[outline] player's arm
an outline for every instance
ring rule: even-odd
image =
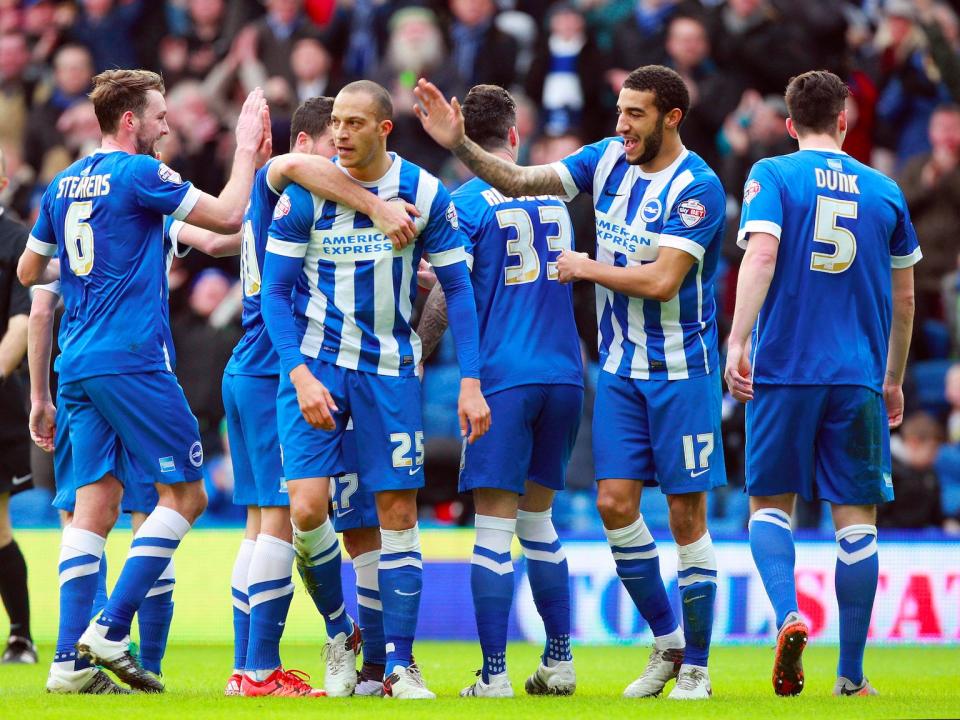
[[[240,230],[244,214],[249,198],[258,159],[258,152],[265,139],[264,126],[269,123],[269,116],[261,89],[257,88],[248,95],[237,122],[236,131],[237,145],[233,160],[230,178],[217,197],[201,192],[189,213],[184,217],[177,216],[191,225],[223,234],[232,234]]]
[[[417,329],[417,333],[420,338],[422,347],[422,361],[426,361],[435,350],[448,326],[447,305],[443,287],[438,283],[433,286],[425,303]]]
[[[227,235],[196,227],[180,221],[175,221],[171,224],[170,233],[177,244],[193,248],[207,255],[218,258],[238,255],[240,251],[242,232]]]
[[[528,195],[565,195],[565,189],[560,176],[553,166],[543,165],[523,167],[507,161],[486,151],[466,136],[463,117],[459,103],[455,97],[448,103],[437,86],[421,78],[413,91],[420,102],[414,106],[414,111],[428,134],[440,145],[450,151],[475,174],[509,197]]]
[[[273,159],[267,170],[269,185],[280,193],[291,183],[298,184],[318,196],[350,207],[370,217],[375,226],[388,236],[397,249],[402,249],[414,241],[416,234],[416,228],[410,216],[420,217],[420,213],[416,206],[405,201],[391,202],[383,200],[351,179],[326,157],[302,153],[290,153]]]
[[[914,294],[914,275],[913,266],[892,269],[892,293],[893,307],[892,320],[884,384],[884,393],[888,414],[888,423],[891,428],[899,427],[903,419],[903,398],[902,387],[912,334],[915,303]]]
[[[557,267],[560,282],[566,283],[578,280],[588,280],[625,295],[665,302],[676,296],[683,281],[697,259],[684,250],[663,246],[654,262],[638,266],[618,267],[590,259],[587,254],[564,249],[559,256]]]
[[[313,220],[313,197],[298,185],[287,187],[285,195],[278,203],[278,207],[289,207],[289,211],[281,215],[275,212],[268,234],[261,289],[261,305],[264,322],[271,340],[279,355],[282,371],[287,373],[296,390],[300,408],[305,420],[314,428],[333,430],[336,425],[330,412],[335,412],[337,408],[328,390],[310,371],[301,352],[291,298],[295,284],[302,271]]]
[[[768,233],[751,233],[738,276],[735,309],[728,344],[725,378],[732,394],[738,401],[747,402],[753,398],[753,386],[749,355],[751,334],[769,290],[775,271],[780,239]]]
[[[0,383],[16,370],[26,353],[27,345],[28,314],[24,313],[19,313],[9,317],[7,330],[0,340]]]
[[[31,438],[42,449],[48,452],[53,450],[56,425],[56,409],[52,399],[49,380],[50,365],[53,341],[52,339],[56,308],[59,301],[59,294],[53,285],[46,285],[35,288],[32,300],[28,323],[28,338],[27,353],[30,382],[30,394],[31,406],[29,423]]]

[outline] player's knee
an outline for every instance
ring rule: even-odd
[[[705,514],[699,512],[697,508],[685,506],[670,506],[669,523],[673,536],[678,544],[685,545],[696,541],[706,533],[706,519]]]
[[[316,494],[305,495],[301,493],[295,497],[291,497],[290,513],[293,524],[298,528],[305,531],[315,529],[324,523],[327,519],[328,514],[327,503],[325,499]]]
[[[598,494],[596,505],[604,525],[609,528],[616,528],[623,527],[632,522],[638,511],[636,505],[632,503],[630,498],[624,497],[614,493],[602,492]]]

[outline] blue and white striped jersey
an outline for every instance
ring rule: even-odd
[[[440,267],[466,261],[464,242],[450,195],[436,177],[391,152],[393,162],[387,173],[375,183],[359,183],[385,200],[400,198],[416,205],[422,216],[415,221],[419,232],[417,241],[398,253],[386,236],[374,227],[369,217],[349,207],[316,197],[300,186],[290,185],[277,203],[267,242],[267,253],[303,259],[303,268],[294,288],[293,305],[302,356],[318,358],[345,368],[394,376],[414,374],[421,357],[421,342],[409,323],[417,290],[416,273],[421,257],[425,252],[434,266]],[[292,362],[278,345],[285,372]]]
[[[598,261],[621,267],[639,265],[656,261],[660,247],[676,248],[691,254],[696,260],[675,297],[666,302],[631,297],[596,286],[600,364],[605,371],[637,379],[681,379],[709,374],[718,366],[718,342],[714,285],[725,222],[725,194],[717,176],[698,155],[684,149],[674,163],[653,175],[627,163],[621,138],[609,138],[588,146],[552,165],[562,180],[569,201],[581,191],[593,194],[596,219]]]

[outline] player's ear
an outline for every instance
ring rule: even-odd
[[[393,121],[389,119],[385,119],[380,122],[379,126],[380,130],[380,135],[385,138],[391,133],[394,126]]]
[[[837,128],[841,136],[845,135],[848,129],[847,111],[844,108],[839,114],[838,119],[838,123]]]
[[[682,111],[678,108],[673,108],[665,115],[665,123],[668,128],[673,129],[677,129],[681,122],[683,115]]]
[[[508,142],[511,148],[514,149],[518,148],[520,144],[520,139],[519,132],[516,126],[512,126],[508,132]]]
[[[798,135],[795,127],[791,118],[789,116],[785,122],[787,131],[791,138],[798,139]]]
[[[124,112],[121,116],[118,126],[129,130],[133,129],[135,125],[134,121],[136,116],[134,112],[130,110]]]

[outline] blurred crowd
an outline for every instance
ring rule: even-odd
[[[896,501],[880,522],[899,527],[955,527],[960,511],[960,449],[960,368],[947,369],[960,350],[960,49],[959,0],[364,0],[0,0],[0,139],[10,183],[0,196],[1,205],[30,224],[46,183],[75,158],[98,145],[99,131],[87,94],[93,74],[110,67],[148,67],[165,76],[171,133],[162,143],[163,160],[204,190],[217,193],[227,177],[234,123],[242,97],[255,86],[263,86],[271,108],[275,151],[285,152],[291,112],[307,97],[335,94],[345,83],[362,77],[377,80],[392,92],[397,113],[389,147],[439,175],[451,189],[466,179],[465,169],[426,137],[413,113],[412,87],[420,76],[433,80],[445,94],[461,96],[475,83],[494,83],[509,88],[517,98],[522,163],[548,163],[614,131],[616,95],[629,70],[646,63],[662,63],[677,70],[688,84],[693,104],[681,132],[686,146],[700,154],[719,174],[728,192],[728,220],[736,224],[743,182],[753,161],[795,148],[785,129],[782,93],[790,76],[821,67],[838,73],[850,83],[848,153],[901,181],[926,258],[917,267],[917,315],[912,364],[913,406],[894,447]],[[209,457],[224,445],[219,377],[239,334],[238,261],[190,254],[173,267],[171,303],[180,379],[200,423]],[[728,232],[718,296],[722,337],[731,315],[740,253]],[[725,447],[732,484],[742,484],[742,407],[727,405]],[[593,290],[582,283],[575,289],[578,323],[587,357],[596,358]],[[579,250],[593,252],[594,232],[591,201],[582,196],[570,205]],[[214,462],[210,480],[213,496],[229,497],[229,462]],[[570,480],[575,487],[590,488],[590,463],[574,461]],[[450,511],[441,491],[436,502],[438,517],[463,517],[458,504]],[[734,494],[719,504],[738,509],[743,504]],[[819,508],[810,507],[808,524],[818,523]]]

